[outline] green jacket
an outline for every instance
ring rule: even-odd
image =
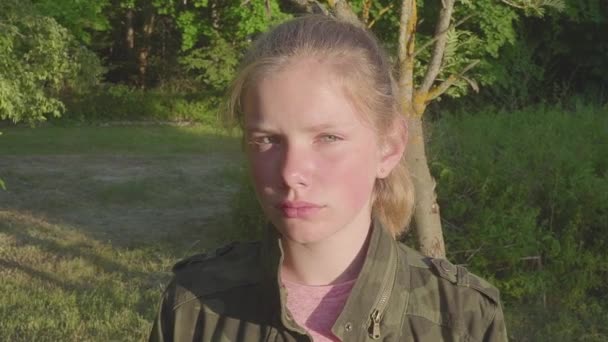
[[[365,262],[342,312],[333,326],[332,332],[343,341],[507,341],[506,329],[497,289],[460,266],[456,266],[445,260],[425,257],[394,239],[377,225],[373,230]],[[311,341],[304,330],[294,322],[285,306],[286,292],[278,281],[278,269],[283,257],[277,235],[273,233],[264,243],[250,243],[234,244],[219,249],[212,255],[198,255],[180,262],[173,267],[175,275],[164,293],[149,341]]]

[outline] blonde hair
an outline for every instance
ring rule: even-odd
[[[237,123],[242,127],[244,118],[241,106],[241,101],[248,88],[255,85],[258,79],[283,69],[298,58],[315,57],[322,63],[328,65],[334,74],[342,80],[350,99],[372,124],[379,137],[384,137],[400,122],[405,122],[400,109],[397,89],[391,70],[390,62],[377,40],[371,33],[364,29],[338,19],[320,15],[308,15],[288,21],[277,26],[257,39],[244,58],[237,76],[232,83],[223,116],[229,124]],[[372,216],[380,220],[381,224],[396,238],[406,232],[412,215],[414,200],[414,190],[403,155],[401,160],[386,178],[376,180],[372,196]]]

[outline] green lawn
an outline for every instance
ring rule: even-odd
[[[153,154],[236,152],[240,149],[235,137],[215,128],[200,125],[179,127],[173,126],[115,126],[103,127],[97,126],[26,128],[25,127],[0,129],[0,155],[29,155],[78,154],[82,153],[91,154],[106,153],[110,154],[123,153],[148,155]]]
[[[134,127],[77,127],[3,128],[0,138],[0,178],[5,180],[7,191],[0,191],[0,294],[0,341],[137,341],[146,339],[162,288],[170,276],[170,266],[182,257],[206,250],[224,242],[230,223],[226,218],[241,172],[239,139],[208,127]]]

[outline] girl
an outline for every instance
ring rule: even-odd
[[[194,256],[174,266],[175,276],[166,290],[150,337],[153,341],[506,341],[505,326],[497,290],[483,280],[444,260],[426,258],[396,240],[408,225],[412,210],[413,194],[403,156],[407,140],[407,132],[389,62],[375,38],[365,30],[329,17],[306,16],[281,24],[257,40],[247,55],[233,84],[227,112],[243,129],[248,161],[259,202],[271,224],[264,242],[228,245],[211,255]]]

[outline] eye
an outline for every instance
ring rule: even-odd
[[[266,135],[262,136],[253,136],[249,138],[248,143],[250,146],[254,146],[257,150],[263,151],[267,150],[272,147],[273,144],[277,144],[278,142],[278,138],[274,136]]]
[[[320,140],[323,142],[333,142],[338,141],[343,139],[338,136],[333,134],[323,134],[322,136],[321,134]]]
[[[271,138],[272,137],[267,136],[264,136],[260,137],[254,138],[254,142],[257,144],[270,144],[273,142]]]

